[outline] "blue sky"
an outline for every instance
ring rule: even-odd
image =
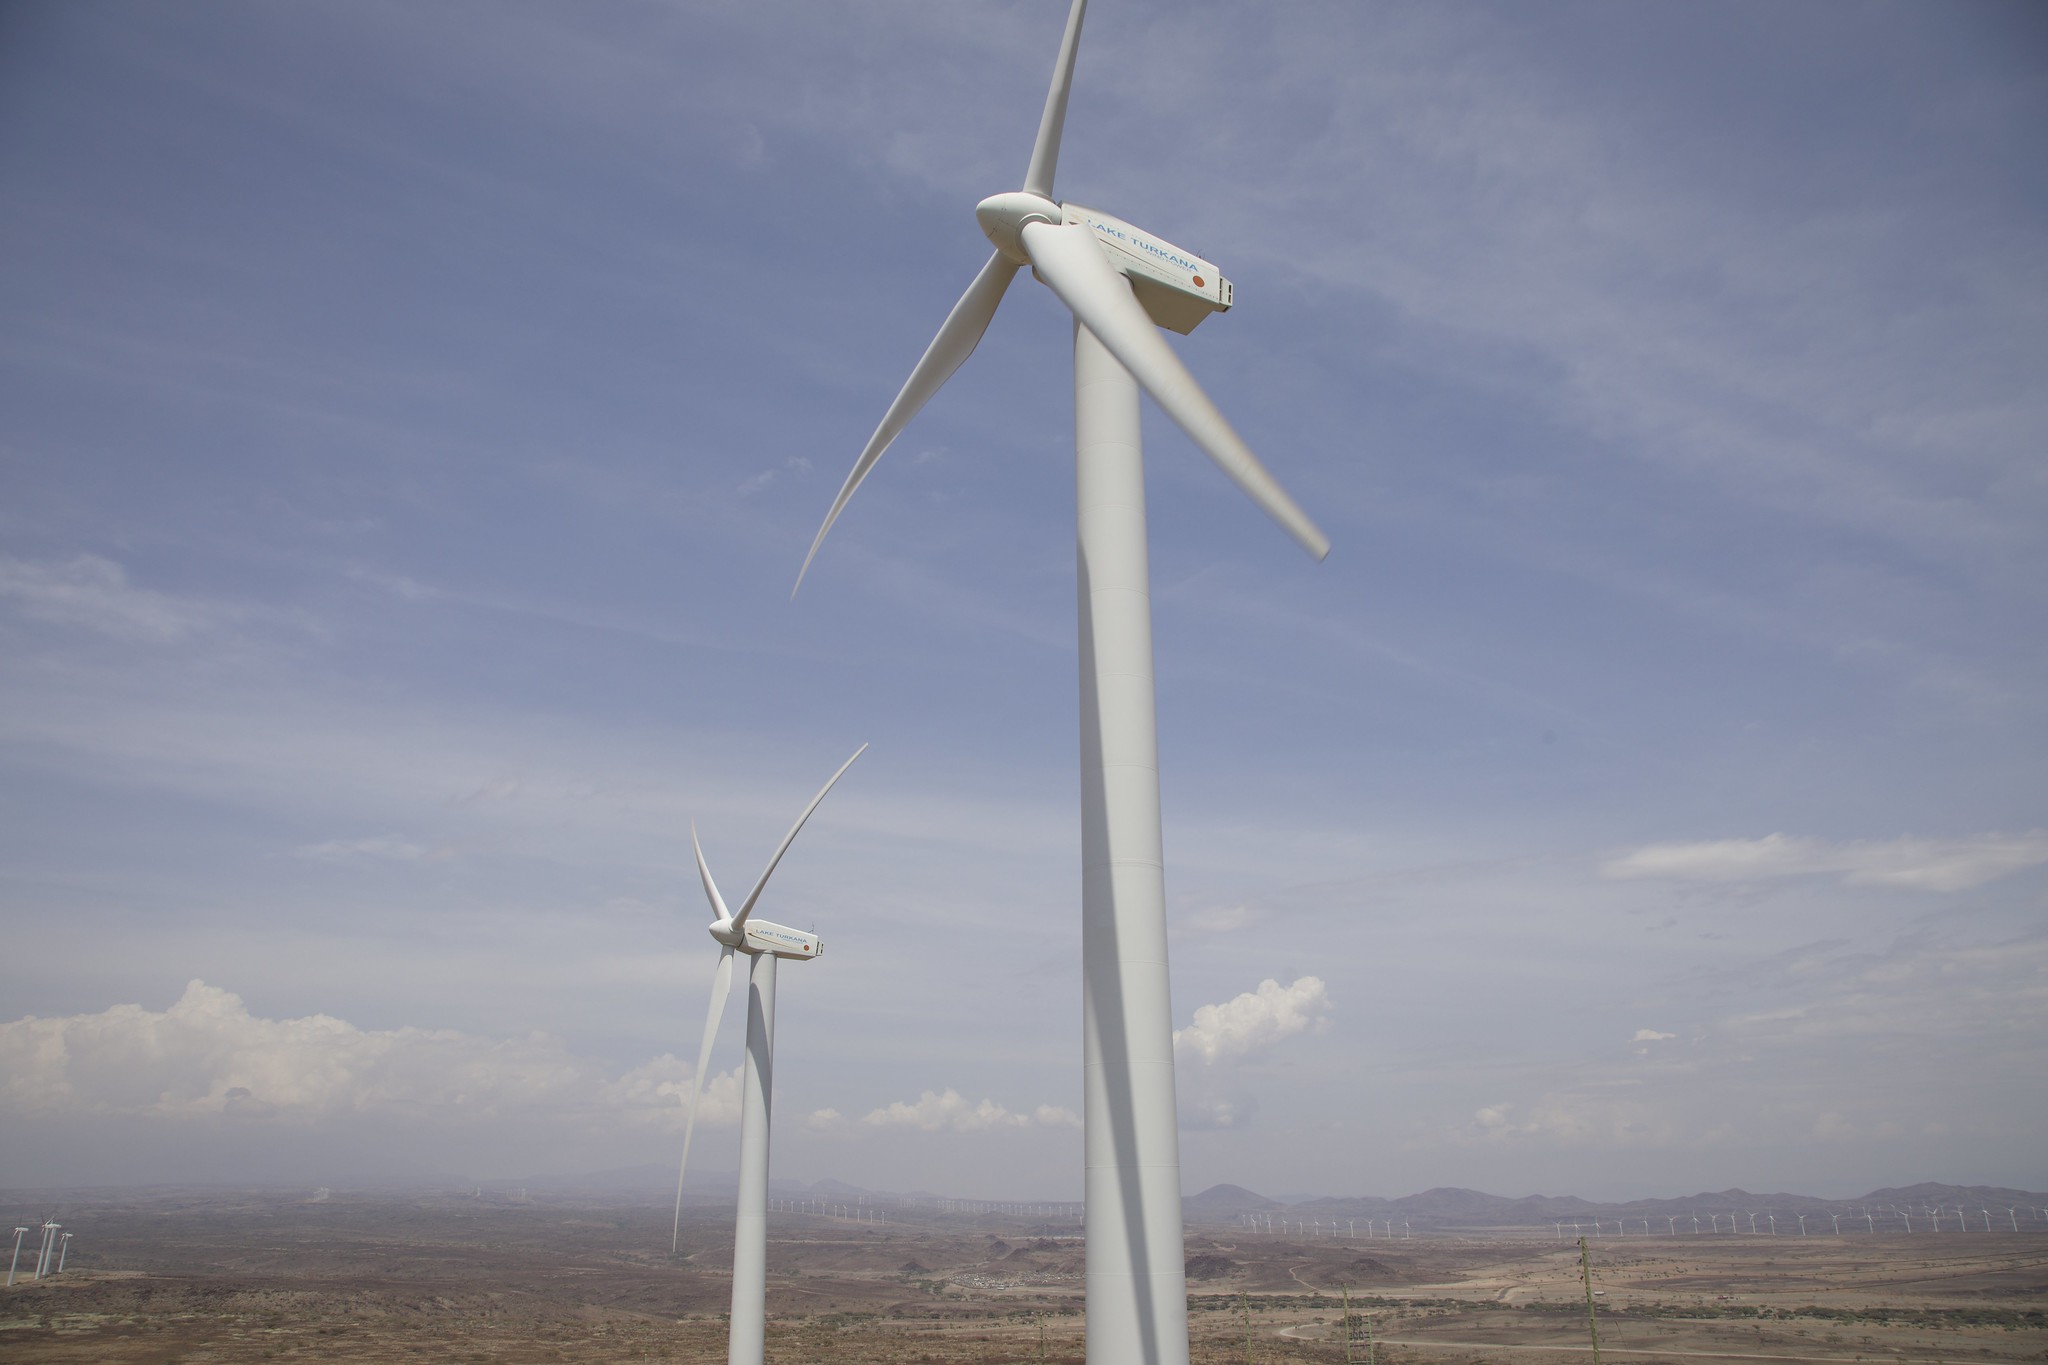
[[[6,1184],[255,1176],[327,1183],[434,1171],[498,1178],[672,1160],[712,955],[687,847],[693,817],[726,889],[746,885],[808,793],[860,742],[872,742],[781,869],[762,912],[824,934],[828,955],[783,977],[776,1173],[1021,1199],[1079,1194],[1079,1020],[1070,363],[1064,313],[1026,279],[976,354],[864,485],[793,603],[795,568],[861,443],[986,251],[971,207],[1021,178],[1065,8],[1060,3],[13,5],[0,24],[0,916],[0,1140]],[[1238,305],[1175,346],[1336,548],[1314,565],[1154,412],[1148,418],[1153,570],[1186,1184],[1393,1195],[1438,1184],[1607,1196],[1737,1185],[1842,1194],[1918,1178],[2044,1187],[2038,1077],[2048,1065],[2046,590],[2048,27],[2030,5],[1099,4],[1085,33],[1058,188],[1218,261]],[[730,1081],[712,1082],[707,1167],[732,1161]]]

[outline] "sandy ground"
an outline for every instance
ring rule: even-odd
[[[71,1203],[56,1214],[76,1236],[65,1275],[0,1293],[0,1356],[10,1362],[475,1361],[712,1361],[722,1359],[731,1220],[708,1210],[687,1220],[682,1257],[669,1259],[667,1213],[643,1206],[342,1195],[326,1202],[209,1193]],[[1726,1360],[1955,1362],[2048,1361],[2048,1234],[1948,1234],[1907,1237],[1683,1236],[1610,1239],[1590,1245],[1601,1356],[1629,1362]],[[1532,1230],[1352,1244],[1193,1230],[1188,1242],[1195,1361],[1455,1362],[1592,1360],[1577,1248]],[[769,1359],[780,1362],[1081,1361],[1081,1249],[1072,1227],[962,1216],[888,1228],[805,1215],[779,1215],[772,1224]]]

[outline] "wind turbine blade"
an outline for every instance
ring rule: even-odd
[[[869,440],[834,501],[809,550],[792,591],[793,598],[827,533],[875,463],[908,423],[969,356],[983,336],[1019,265],[995,252],[957,302]]]
[[[733,921],[735,930],[743,927],[770,876],[805,823],[843,773],[858,759],[868,746],[865,742],[833,775],[816,794],[788,832],[747,897]]]
[[[1022,243],[1038,275],[1183,430],[1236,484],[1319,561],[1328,554],[1329,540],[1273,478],[1200,387],[1138,303],[1125,280],[1110,266],[1090,227],[1083,223],[1051,224],[1031,221],[1022,229]]]
[[[1069,17],[1022,190],[1052,199],[1055,169],[1061,142],[1079,37],[1087,0],[1073,0]]]
[[[679,1246],[680,1212],[684,1178],[701,1094],[718,1027],[728,997],[732,974],[734,949],[723,946],[713,974],[709,1006],[687,1110],[685,1139],[679,1170],[672,1238],[672,1257]]]
[[[693,849],[702,884],[714,910],[716,920],[721,922],[729,920],[731,916],[724,903],[702,852],[693,820],[691,827]]]

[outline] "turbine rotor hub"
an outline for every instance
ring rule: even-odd
[[[1021,232],[1028,222],[1041,222],[1057,226],[1064,222],[1064,212],[1060,205],[1042,196],[1026,191],[1014,191],[991,196],[978,203],[975,213],[982,230],[999,252],[1020,266],[1030,263],[1022,245]]]

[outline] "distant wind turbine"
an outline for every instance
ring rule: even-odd
[[[701,882],[715,916],[708,931],[720,950],[713,974],[707,1017],[691,1091],[678,1181],[672,1255],[678,1246],[684,1176],[704,1081],[730,986],[735,952],[749,957],[748,1022],[742,1086],[741,1146],[728,1352],[728,1365],[762,1365],[765,1348],[765,1255],[777,963],[782,959],[810,960],[822,953],[822,942],[812,934],[753,918],[753,911],[771,875],[814,810],[867,746],[863,744],[823,785],[787,833],[736,914],[729,912],[706,862],[693,823],[692,842]]]

